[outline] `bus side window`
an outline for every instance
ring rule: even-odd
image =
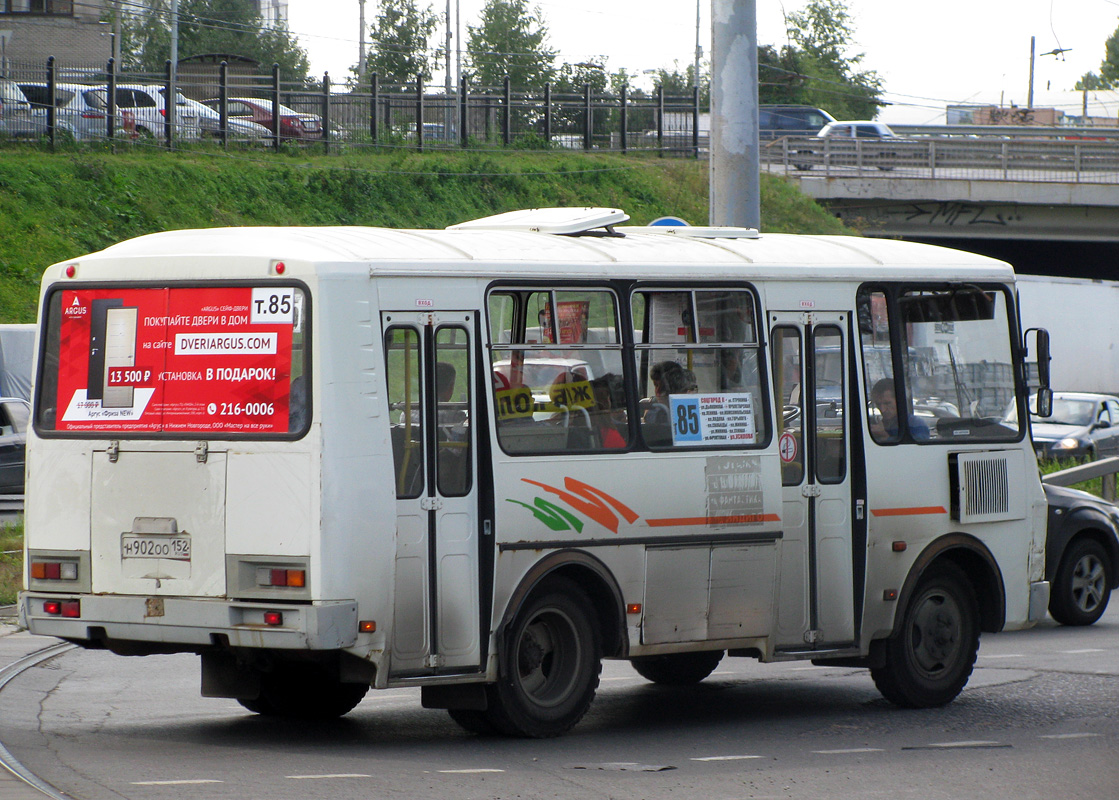
[[[390,431],[396,476],[396,493],[399,498],[417,498],[424,489],[423,446],[423,421],[421,391],[421,359],[419,333],[411,328],[393,327],[386,332],[386,367],[391,415]]]

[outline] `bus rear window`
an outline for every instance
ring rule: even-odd
[[[307,427],[307,305],[305,291],[298,286],[271,284],[267,286],[230,286],[71,288],[56,289],[49,297],[42,338],[44,348],[37,391],[36,422],[40,431],[110,434],[216,436],[266,436],[299,434]]]

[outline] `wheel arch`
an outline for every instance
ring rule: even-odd
[[[510,597],[497,631],[497,641],[501,642],[513,619],[534,591],[548,578],[561,576],[578,585],[586,594],[592,605],[605,656],[625,658],[628,654],[628,640],[626,636],[625,611],[621,591],[615,578],[607,566],[594,556],[580,550],[563,550],[550,554],[535,564],[524,576]]]
[[[950,563],[960,569],[974,590],[979,610],[979,627],[982,632],[999,632],[1005,624],[1005,587],[1003,577],[996,561],[990,551],[981,541],[967,534],[953,533],[944,536],[931,543],[917,558],[911,568],[898,598],[898,608],[905,610],[922,576],[934,565]],[[904,616],[900,611],[895,617],[893,629],[896,634]]]

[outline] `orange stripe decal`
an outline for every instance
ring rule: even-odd
[[[780,515],[772,514],[748,514],[750,515],[712,516],[680,518],[646,519],[647,524],[651,527],[666,527],[700,525],[732,524],[774,522],[780,522]]]
[[[872,509],[871,514],[877,517],[900,516],[922,515],[935,514],[944,514],[948,513],[944,507],[940,506],[933,506],[931,507],[888,508],[882,509]]]

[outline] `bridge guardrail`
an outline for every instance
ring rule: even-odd
[[[976,137],[918,137],[878,140],[870,139],[822,139],[815,137],[787,137],[761,145],[761,163],[790,175],[820,173],[829,176],[890,177],[895,170],[904,170],[904,178],[954,178],[974,180],[1020,180],[1112,184],[1119,183],[1119,139],[1095,141],[1060,139],[1023,139]]]

